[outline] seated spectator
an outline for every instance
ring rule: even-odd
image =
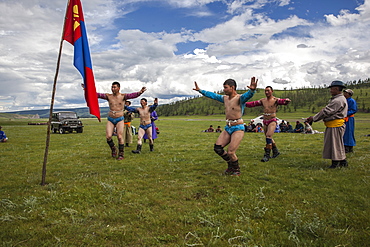
[[[293,131],[292,124],[291,126],[289,122],[287,122],[286,127],[284,132],[287,133],[292,133]]]
[[[276,125],[276,129],[275,129],[274,133],[280,133],[280,126],[278,125]]]
[[[208,132],[214,132],[214,129],[212,125],[210,125],[210,127],[205,131]]]
[[[300,133],[304,132],[304,128],[303,124],[298,121],[296,121],[296,125],[294,131],[293,129],[293,133]]]
[[[280,132],[286,132],[287,125],[283,119],[282,121],[279,125],[280,129]]]
[[[262,124],[260,123],[259,122],[256,126],[255,131],[258,132],[263,132]]]
[[[219,125],[215,131],[216,132],[220,133],[221,131],[222,133],[222,130],[220,126]]]
[[[6,135],[4,131],[2,131],[2,126],[0,126],[0,142],[5,142],[9,139],[6,137]]]
[[[313,134],[313,130],[310,124],[306,121],[303,123],[305,124],[304,129],[304,133],[307,134]]]
[[[244,124],[245,130],[245,132],[252,132],[253,128],[252,129],[252,125],[250,122],[248,125]]]

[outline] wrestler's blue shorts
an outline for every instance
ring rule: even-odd
[[[240,130],[244,131],[245,130],[244,125],[245,124],[237,124],[239,125],[231,126],[226,125],[225,127],[225,131],[226,131],[231,135],[236,131],[240,131]]]
[[[107,118],[111,123],[115,125],[119,122],[124,120],[124,117],[122,116],[117,118],[113,118],[108,116],[108,118]]]
[[[151,127],[152,127],[152,126],[151,122],[150,124],[144,125],[140,125],[139,127],[145,130],[146,130]]]

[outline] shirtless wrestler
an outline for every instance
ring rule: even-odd
[[[244,136],[244,123],[242,117],[244,109],[244,104],[254,95],[258,80],[253,77],[252,76],[250,86],[248,86],[249,90],[243,94],[238,94],[236,90],[237,86],[235,80],[231,79],[226,80],[223,85],[223,90],[226,95],[222,95],[200,89],[195,81],[195,87],[193,90],[197,91],[203,95],[210,98],[224,103],[226,118],[226,124],[225,128],[221,133],[214,146],[214,151],[228,163],[228,167],[225,172],[226,175],[240,176],[240,168],[236,152]],[[229,145],[227,151],[223,150],[226,145]]]
[[[111,88],[112,94],[104,93],[97,93],[98,98],[107,100],[109,102],[109,106],[110,110],[108,114],[108,119],[106,127],[106,138],[107,142],[111,149],[112,157],[117,157],[117,150],[114,143],[112,138],[115,127],[117,132],[117,137],[119,145],[118,151],[118,160],[122,160],[124,157],[124,146],[123,133],[124,121],[123,112],[126,100],[136,98],[146,91],[146,88],[144,87],[138,92],[124,94],[120,93],[120,82],[113,82]]]
[[[271,158],[276,158],[280,154],[276,146],[276,144],[272,137],[275,131],[277,123],[276,114],[277,109],[278,105],[287,105],[291,100],[287,98],[285,99],[276,98],[273,94],[273,90],[271,86],[267,86],[265,89],[265,93],[266,97],[257,101],[248,102],[244,105],[247,107],[263,106],[264,110],[264,120],[263,118],[264,131],[266,139],[266,147],[264,148],[265,152],[264,157],[260,160],[263,162],[267,162]],[[273,155],[274,156],[270,157],[271,149],[273,151]]]
[[[140,101],[141,107],[135,108],[127,106],[125,106],[125,109],[131,112],[134,112],[139,114],[140,118],[140,124],[138,132],[138,137],[137,148],[136,150],[132,150],[132,152],[138,154],[141,152],[142,144],[142,139],[145,133],[146,134],[147,134],[149,141],[150,152],[154,150],[154,143],[152,137],[152,131],[151,114],[156,108],[158,105],[158,99],[156,98],[155,97],[154,104],[149,107],[147,104],[147,99],[143,98]]]

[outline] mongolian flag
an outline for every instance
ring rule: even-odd
[[[80,0],[69,0],[65,19],[63,39],[74,45],[74,65],[81,74],[83,78],[84,82],[85,94],[85,98],[88,106],[90,110],[90,114],[95,115],[100,122],[100,111],[96,92],[95,81],[93,72],[91,59],[87,36],[82,7]]]

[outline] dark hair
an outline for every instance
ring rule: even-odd
[[[143,100],[146,102],[147,102],[147,99],[145,98],[140,99]]]
[[[131,105],[131,101],[126,100],[126,104],[127,102],[130,106]]]
[[[117,85],[120,89],[120,83],[116,81],[112,83],[112,87],[114,85]]]
[[[266,88],[264,89],[270,88],[272,92],[273,90],[274,89],[270,86],[266,86]]]
[[[233,79],[227,79],[224,83],[223,85],[229,85],[230,87],[234,86],[235,91],[237,87],[236,81]]]

